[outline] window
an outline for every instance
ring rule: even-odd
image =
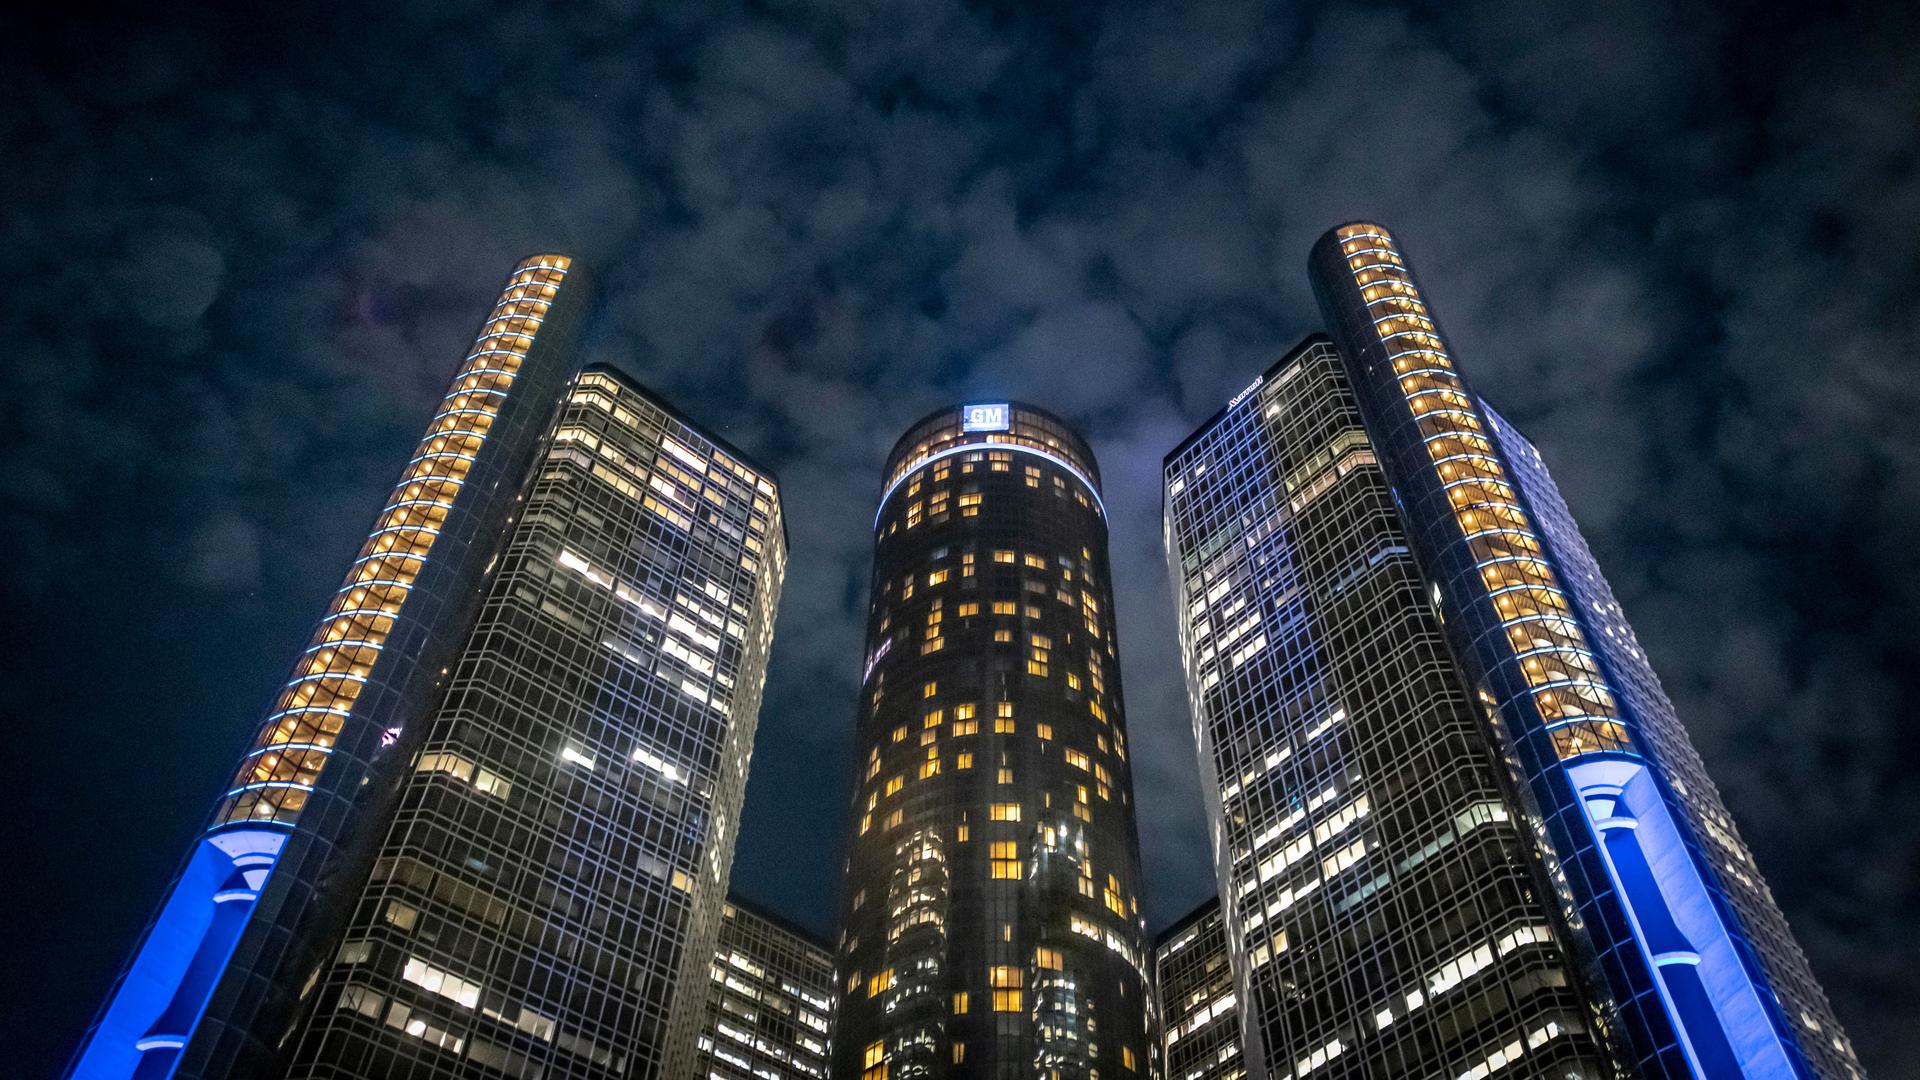
[[[993,803],[990,808],[990,814],[991,820],[1016,822],[1021,820],[1021,808],[1019,803]]]
[[[863,1069],[860,1080],[888,1080],[888,1069],[883,1041],[875,1041],[867,1046],[864,1051]]]
[[[939,585],[947,581],[950,575],[950,571],[946,569],[941,569],[929,573],[928,578],[928,586],[934,586]]]
[[[995,725],[994,730],[996,734],[1011,734],[1015,733],[1015,723],[1010,717],[998,717],[995,721]]]
[[[961,603],[957,609],[957,615],[964,617],[975,616],[979,614],[980,606],[977,602]]]
[[[1024,986],[1024,972],[1016,966],[994,965],[989,968],[989,985],[993,988],[1018,988]]]
[[[1083,752],[1069,748],[1064,751],[1065,759],[1069,765],[1084,771],[1089,769],[1089,757]]]
[[[952,735],[956,737],[973,735],[978,733],[978,721],[967,720],[969,721],[956,721],[952,726]]]
[[[955,764],[955,769],[971,769],[973,764],[973,754],[970,752],[961,752],[956,755]]]
[[[930,698],[936,695],[937,691],[937,682],[929,681],[923,684],[923,698]]]
[[[1007,564],[1013,564],[1016,560],[1016,553],[1010,550],[995,550],[993,553],[993,560],[996,563]]]
[[[1037,968],[1055,971],[1063,970],[1063,958],[1059,950],[1045,947],[1036,948],[1034,961]]]
[[[1016,841],[993,841],[990,846],[990,878],[1004,880],[1018,880],[1021,876],[1021,867]]]
[[[1046,723],[1036,723],[1035,728],[1035,733],[1038,738],[1042,740],[1051,740],[1053,736],[1053,730],[1050,724]]]
[[[889,968],[875,974],[869,978],[867,990],[869,998],[876,997],[893,986],[895,981],[893,968]]]
[[[907,732],[905,725],[902,725],[895,728],[891,734],[891,741],[898,743],[905,740]]]
[[[1002,767],[998,769],[997,782],[1002,785],[1012,785],[1014,781],[1012,768]]]
[[[1015,615],[1018,609],[1017,604],[1012,601],[994,601],[992,604],[992,613],[996,615]]]
[[[1047,565],[1045,559],[1037,555],[1029,553],[1023,556],[1023,562],[1026,567],[1045,570]]]
[[[1012,631],[1009,629],[996,629],[993,634],[993,641],[996,643],[1010,643],[1012,640]]]
[[[959,991],[952,994],[952,1013],[956,1015],[968,1014],[970,997],[967,991]]]
[[[929,728],[937,727],[944,721],[944,710],[936,709],[924,715],[923,720],[923,728]]]
[[[973,704],[966,704],[956,705],[954,709],[954,716],[956,720],[967,720],[972,719],[975,715],[977,707]]]
[[[884,822],[884,828],[891,830],[900,826],[903,820],[903,809],[896,809],[888,814]]]

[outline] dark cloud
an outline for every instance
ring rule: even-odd
[[[1212,891],[1158,533],[1159,457],[1316,321],[1302,271],[1309,242],[1338,219],[1374,216],[1403,235],[1481,389],[1530,432],[1551,462],[1818,971],[1876,1075],[1914,1074],[1915,852],[1920,850],[1913,549],[1920,532],[1920,441],[1909,343],[1920,262],[1920,76],[1905,54],[1916,20],[1906,10],[1806,13],[1728,6],[1470,4],[1466,7],[775,2],[750,5],[406,5],[227,15],[207,5],[55,26],[15,63],[0,122],[8,157],[11,350],[0,370],[0,581],[28,634],[9,654],[14,804],[37,813],[5,834],[24,878],[52,883],[7,913],[39,941],[14,956],[15,1015],[44,1018],[9,1045],[25,1072],[48,1072],[91,1008],[512,258],[560,247],[594,263],[608,292],[595,347],[779,470],[794,549],[736,880],[825,927],[838,859],[821,842],[837,822],[862,635],[869,527],[880,459],[905,423],[960,396],[1020,396],[1069,412],[1095,442],[1107,480],[1126,678],[1153,917],[1163,923]]]

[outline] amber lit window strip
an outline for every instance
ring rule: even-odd
[[[298,816],[366,682],[432,548],[571,264],[565,257],[546,254],[518,265],[409,463],[233,781],[215,817],[214,827],[242,821],[291,824]]]
[[[1529,685],[1532,700],[1561,759],[1605,751],[1631,751],[1631,740],[1619,720],[1615,697],[1603,679],[1552,567],[1543,557],[1542,546],[1489,439],[1476,405],[1455,372],[1453,362],[1390,236],[1376,225],[1346,225],[1337,233],[1347,265],[1359,287],[1377,337],[1395,374],[1485,587],[1492,598],[1509,647]]]

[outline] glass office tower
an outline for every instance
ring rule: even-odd
[[[580,374],[566,395],[442,701],[430,718],[344,937],[311,982],[306,1011],[292,1041],[292,1077],[513,1077],[683,1080],[693,1074],[786,554],[779,496],[768,474],[618,373],[596,366]]]
[[[691,1076],[704,1080],[826,1080],[828,1057],[835,975],[830,948],[784,920],[734,898],[726,905],[708,986],[706,1016],[699,1043],[699,1061]]]
[[[1169,1080],[1243,1080],[1248,1074],[1242,1054],[1240,1010],[1232,970],[1226,923],[1219,900],[1211,899],[1167,929],[1155,944],[1156,987],[1159,994],[1164,1076]]]
[[[1187,677],[1249,1075],[1298,1078],[1515,1075],[1598,1078],[1611,1076],[1601,1028],[1571,969],[1554,900],[1485,715],[1452,657],[1335,349],[1317,335],[1294,349],[1166,458],[1164,525]],[[1162,990],[1171,1033],[1178,1010]]]
[[[76,1054],[70,1075],[91,1079],[269,1075],[302,987],[336,944],[403,775],[427,732],[422,720],[440,695],[545,428],[571,369],[589,298],[583,273],[564,256],[543,254],[517,265],[322,618],[124,972]]]
[[[841,1080],[971,1077],[1121,1078],[1147,1075],[1154,1035],[1126,732],[1114,633],[1106,521],[1096,465],[1087,444],[1051,414],[1014,402],[945,408],[911,427],[889,455],[878,516],[843,899],[833,1076]]]
[[[1857,1077],[1858,1064],[1717,795],[1536,453],[1472,394],[1395,240],[1377,224],[1356,223],[1333,229],[1316,244],[1309,260],[1313,287],[1338,347],[1371,444],[1394,488],[1400,519],[1465,675],[1491,706],[1504,749],[1519,774],[1530,820],[1537,822],[1572,902],[1573,945],[1589,965],[1594,996],[1605,1000],[1621,1054],[1643,1076]]]

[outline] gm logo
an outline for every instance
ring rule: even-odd
[[[976,404],[963,406],[963,432],[986,431],[1007,431],[1010,425],[1010,406],[1006,402],[997,404]]]

